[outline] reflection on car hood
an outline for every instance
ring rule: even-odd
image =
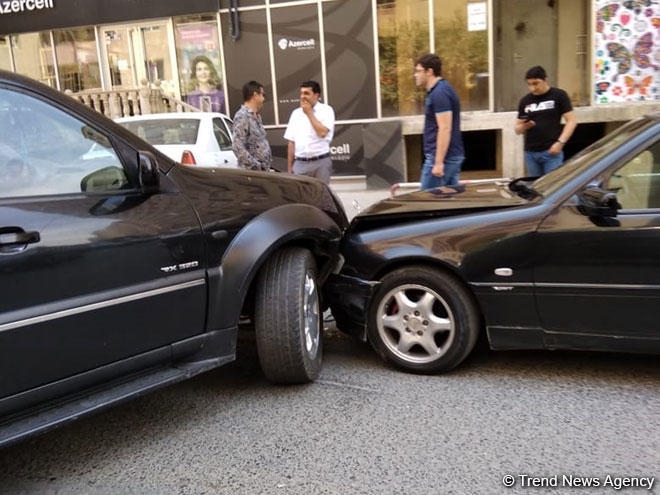
[[[278,206],[293,204],[307,204],[321,209],[333,219],[342,230],[347,226],[347,219],[341,203],[332,193],[329,187],[317,180],[302,176],[295,176],[291,174],[216,167],[200,167],[177,165],[167,175],[186,193],[186,197],[191,201],[203,223],[207,221],[233,223],[244,225],[253,217]]]
[[[391,219],[393,217],[412,218],[419,219],[425,217],[450,216],[472,212],[526,205],[529,201],[516,195],[508,189],[508,183],[504,182],[483,184],[470,184],[451,187],[441,187],[425,191],[418,191],[383,200],[371,206],[353,220],[357,223],[373,220],[386,216]]]

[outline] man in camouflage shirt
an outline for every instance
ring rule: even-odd
[[[234,128],[233,144],[232,149],[237,158],[239,167],[255,170],[269,170],[272,159],[272,154],[263,125],[260,112],[264,105],[265,95],[263,85],[253,80],[246,83],[242,89],[244,102],[233,118]]]

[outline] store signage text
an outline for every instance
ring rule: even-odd
[[[40,10],[45,9],[50,9],[54,8],[53,4],[54,0],[0,0],[0,14],[5,14],[18,13],[26,11]]]
[[[347,161],[350,159],[351,152],[349,143],[344,143],[337,146],[331,146],[330,149],[331,158],[334,160]]]
[[[315,39],[311,38],[306,40],[290,40],[283,38],[278,41],[278,45],[282,51],[288,48],[307,49],[314,49],[316,46]]]

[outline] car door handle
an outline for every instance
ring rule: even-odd
[[[14,226],[9,226],[7,227],[0,227],[0,247],[3,252],[8,252],[8,250],[12,248],[23,247],[28,244],[40,242],[40,234],[36,231],[27,232],[20,227]]]

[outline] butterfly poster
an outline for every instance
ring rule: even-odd
[[[595,0],[596,22],[594,37],[594,61],[592,77],[592,94],[594,103],[603,103],[660,100],[660,1],[652,0]]]

